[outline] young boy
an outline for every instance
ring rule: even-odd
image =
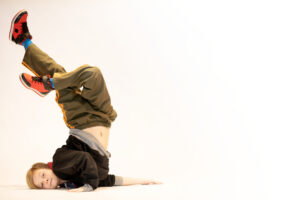
[[[27,183],[30,188],[42,188],[51,189],[63,186],[73,188],[80,187],[71,191],[91,191],[100,186],[126,185],[139,184],[160,184],[156,181],[143,179],[127,178],[108,174],[109,170],[109,162],[110,154],[107,150],[110,128],[117,115],[111,104],[110,97],[104,79],[100,70],[96,67],[84,65],[70,72],[68,72],[34,44],[31,41],[32,37],[27,26],[27,18],[28,14],[26,10],[20,10],[12,20],[9,38],[17,44],[23,45],[26,51],[22,64],[37,76],[33,76],[25,73],[20,74],[20,80],[24,86],[41,96],[45,96],[50,92],[56,90],[56,102],[61,107],[66,125],[70,128],[70,135],[65,145],[57,149],[53,157],[53,163],[38,163],[34,164],[27,174]]]

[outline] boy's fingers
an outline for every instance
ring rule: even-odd
[[[68,190],[68,192],[82,192],[84,190],[81,188],[78,188],[74,189]]]

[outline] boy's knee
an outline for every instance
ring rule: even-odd
[[[97,67],[92,67],[90,68],[89,69],[89,70],[92,76],[93,75],[97,75],[95,76],[101,75],[101,72],[99,68]]]
[[[90,77],[96,78],[97,77],[102,76],[100,69],[96,67],[86,66],[82,68],[83,76],[87,78]]]

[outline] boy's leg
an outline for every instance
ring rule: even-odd
[[[108,117],[110,121],[114,121],[117,115],[112,106],[110,96],[107,89],[105,81],[99,68],[86,65],[84,65],[70,72],[58,72],[53,74],[53,80],[54,86],[56,90],[62,90],[68,88],[76,88],[77,90],[82,87],[81,96],[84,99],[88,101],[91,106],[95,111],[99,111],[105,114],[106,118]],[[77,108],[81,110],[81,107]]]
[[[23,45],[26,50],[24,58],[22,64],[24,65],[38,77],[50,74],[52,76],[54,72],[65,72],[65,70],[62,66],[58,65],[55,61],[42,51],[35,45],[31,41],[32,37],[27,26],[27,20],[28,12],[25,10],[20,10],[12,19],[10,31],[9,35],[9,39],[19,45]]]
[[[27,48],[24,56],[22,64],[25,66],[37,76],[38,77],[34,77],[28,74],[24,73],[23,72],[20,76],[20,80],[23,85],[27,88],[32,90],[36,93],[41,96],[45,96],[52,90],[53,90],[51,83],[51,78],[55,72],[66,72],[64,68],[60,65],[58,64],[50,57],[36,46],[35,44],[31,43]]]
[[[27,82],[26,86],[31,89],[34,88],[41,94],[39,88],[44,88],[40,85],[45,83],[45,76],[55,76],[54,84],[56,91],[56,101],[62,109],[64,115],[64,119],[68,127],[82,129],[98,125],[103,125],[109,127],[111,123],[117,116],[110,103],[110,98],[108,94],[104,80],[100,71],[94,68],[86,66],[80,68],[70,73],[66,73],[65,69],[37,47],[31,41],[32,37],[29,32],[27,25],[27,16],[28,14],[26,10],[20,10],[15,16],[12,21],[9,38],[17,44],[25,46],[26,52],[22,64],[24,65],[38,77],[27,76],[22,75],[23,83]],[[44,96],[48,92],[46,87],[44,87],[45,91],[42,96]],[[49,86],[50,77],[46,82]],[[82,92],[78,89],[83,86]],[[39,76],[40,80],[37,81]],[[30,85],[31,82],[34,85]]]
[[[24,56],[22,64],[26,67],[38,77],[36,78],[28,74],[24,73],[23,72],[20,76],[20,80],[23,85],[27,88],[32,90],[39,95],[43,97],[44,96],[48,94],[53,88],[51,86],[51,78],[55,72],[66,72],[64,68],[60,65],[58,64],[50,57],[44,52],[38,48],[35,44],[31,43],[27,48]]]
[[[49,75],[52,77],[55,72],[66,72],[66,71],[61,65],[57,64],[54,60],[41,50],[34,44],[31,44],[26,50],[22,63],[22,64],[35,74],[35,75],[40,77],[42,76]]]

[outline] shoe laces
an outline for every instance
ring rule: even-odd
[[[32,77],[32,81],[36,83],[37,84],[43,84],[42,79],[41,77]]]

